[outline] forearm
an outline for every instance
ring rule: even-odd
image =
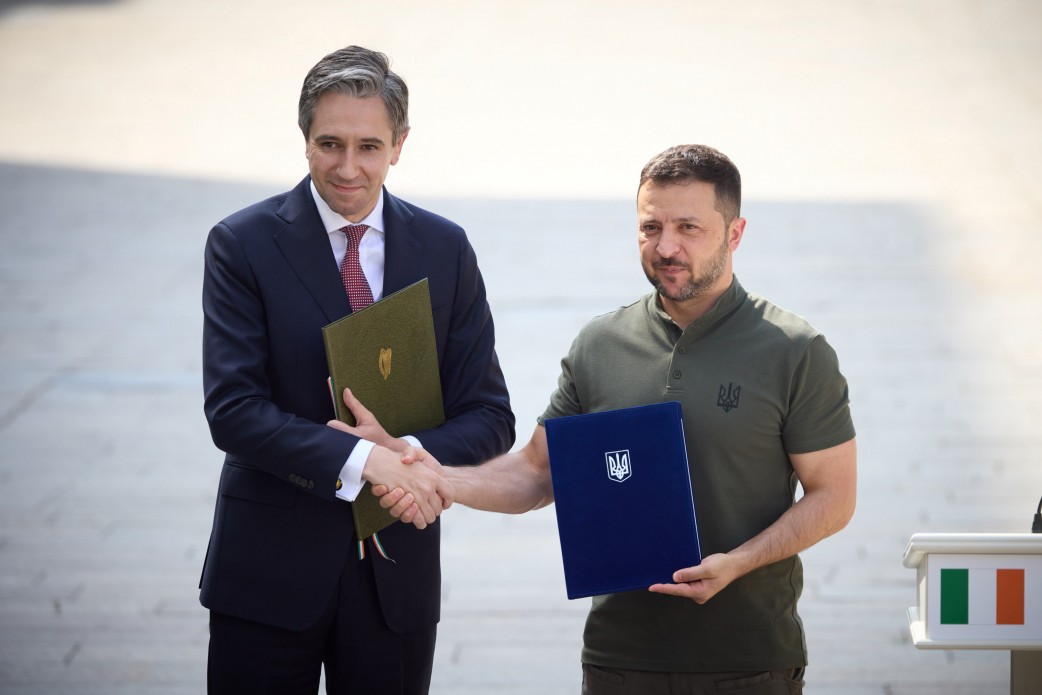
[[[464,466],[475,465],[505,453],[514,443],[514,422],[510,413],[497,406],[479,405],[463,411],[448,411],[446,423],[434,429],[412,433],[425,449],[446,466]]]
[[[705,556],[699,566],[680,569],[674,575],[674,584],[654,584],[650,589],[655,592],[690,598],[699,603],[705,603],[736,579],[762,567],[795,555],[844,527],[853,514],[856,497],[856,443],[852,440],[825,450],[803,454],[790,454],[790,459],[805,491],[803,497],[763,531],[731,551]]]
[[[519,514],[548,505],[554,500],[548,467],[538,465],[527,448],[506,454],[476,466],[444,467],[444,474],[454,489],[456,502],[475,509],[505,513]]]
[[[335,481],[359,438],[349,433],[334,430],[308,417],[289,412],[269,398],[270,389],[260,376],[251,381],[243,376],[244,370],[237,372],[210,362],[204,357],[207,387],[204,408],[214,444],[232,457],[292,482],[298,477],[314,481],[315,487],[308,490],[326,498],[335,493]],[[323,403],[320,395],[312,399],[317,405]],[[316,406],[314,415],[320,415]]]
[[[737,576],[741,576],[761,567],[786,559],[803,551],[843,528],[849,520],[853,510],[832,490],[823,489],[807,493],[794,505],[766,529],[727,554],[735,563]]]
[[[856,503],[856,441],[852,439],[844,443],[824,450],[802,454],[791,454],[790,459],[804,489],[804,496],[764,531],[729,553],[743,574],[763,566],[795,555],[843,528],[853,515]]]

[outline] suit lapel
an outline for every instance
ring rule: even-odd
[[[384,193],[385,252],[385,263],[383,296],[386,296],[422,279],[423,241],[413,224],[414,215],[403,202],[388,193],[385,188]]]
[[[283,205],[276,213],[286,221],[286,226],[274,235],[274,241],[302,283],[318,304],[328,320],[332,322],[350,313],[349,302],[332,253],[328,237],[311,195],[310,178],[306,178],[289,193]]]

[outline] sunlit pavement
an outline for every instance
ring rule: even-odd
[[[294,184],[305,172],[294,110],[301,75],[326,51],[351,41],[387,50],[413,90],[413,130],[389,188],[465,224],[484,272],[522,445],[556,381],[558,363],[581,324],[648,291],[636,259],[632,199],[639,167],[656,151],[681,141],[708,141],[732,155],[744,173],[748,228],[734,263],[743,285],[808,318],[836,347],[849,382],[859,445],[859,507],[849,528],[804,554],[807,586],[801,605],[811,657],[808,694],[973,695],[1009,692],[1007,653],[918,650],[911,644],[904,610],[915,602],[914,573],[900,564],[909,536],[918,531],[1026,532],[1042,491],[1042,345],[1040,248],[1042,11],[1033,3],[921,2],[913,8],[886,2],[746,4],[738,11],[701,3],[642,2],[641,9],[603,9],[588,0],[489,10],[496,3],[458,3],[445,10],[410,1],[348,11],[331,2],[291,8],[273,3],[138,2],[0,3],[0,442],[0,692],[15,694],[172,694],[204,691],[207,628],[196,587],[208,536],[220,462],[201,414],[199,293],[205,233],[221,216]],[[515,518],[456,508],[443,519],[444,604],[432,693],[577,694],[585,602],[565,599],[553,508]]]

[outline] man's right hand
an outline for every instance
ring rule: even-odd
[[[371,490],[373,494],[381,498],[380,502],[381,506],[389,511],[391,515],[405,523],[415,523],[420,511],[413,495],[400,487],[394,488],[380,484],[374,484]],[[400,459],[401,463],[407,465],[417,462],[421,462],[427,467],[441,474],[442,466],[430,453],[421,448],[416,448],[410,445],[403,452]],[[454,501],[450,498],[442,498],[442,510],[448,509]]]
[[[454,499],[454,490],[441,474],[441,465],[424,450],[409,447],[401,455],[379,445],[374,446],[363,469],[362,478],[373,484],[373,493],[382,497],[381,506],[388,508],[392,515],[421,529],[434,522],[443,510],[450,507]],[[425,465],[416,466],[406,465],[421,460]]]

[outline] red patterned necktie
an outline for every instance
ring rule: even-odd
[[[340,269],[340,274],[347,293],[352,311],[357,311],[372,304],[373,300],[371,289],[361,267],[359,257],[359,247],[360,241],[368,227],[367,225],[350,225],[340,229],[347,235],[347,248]]]

